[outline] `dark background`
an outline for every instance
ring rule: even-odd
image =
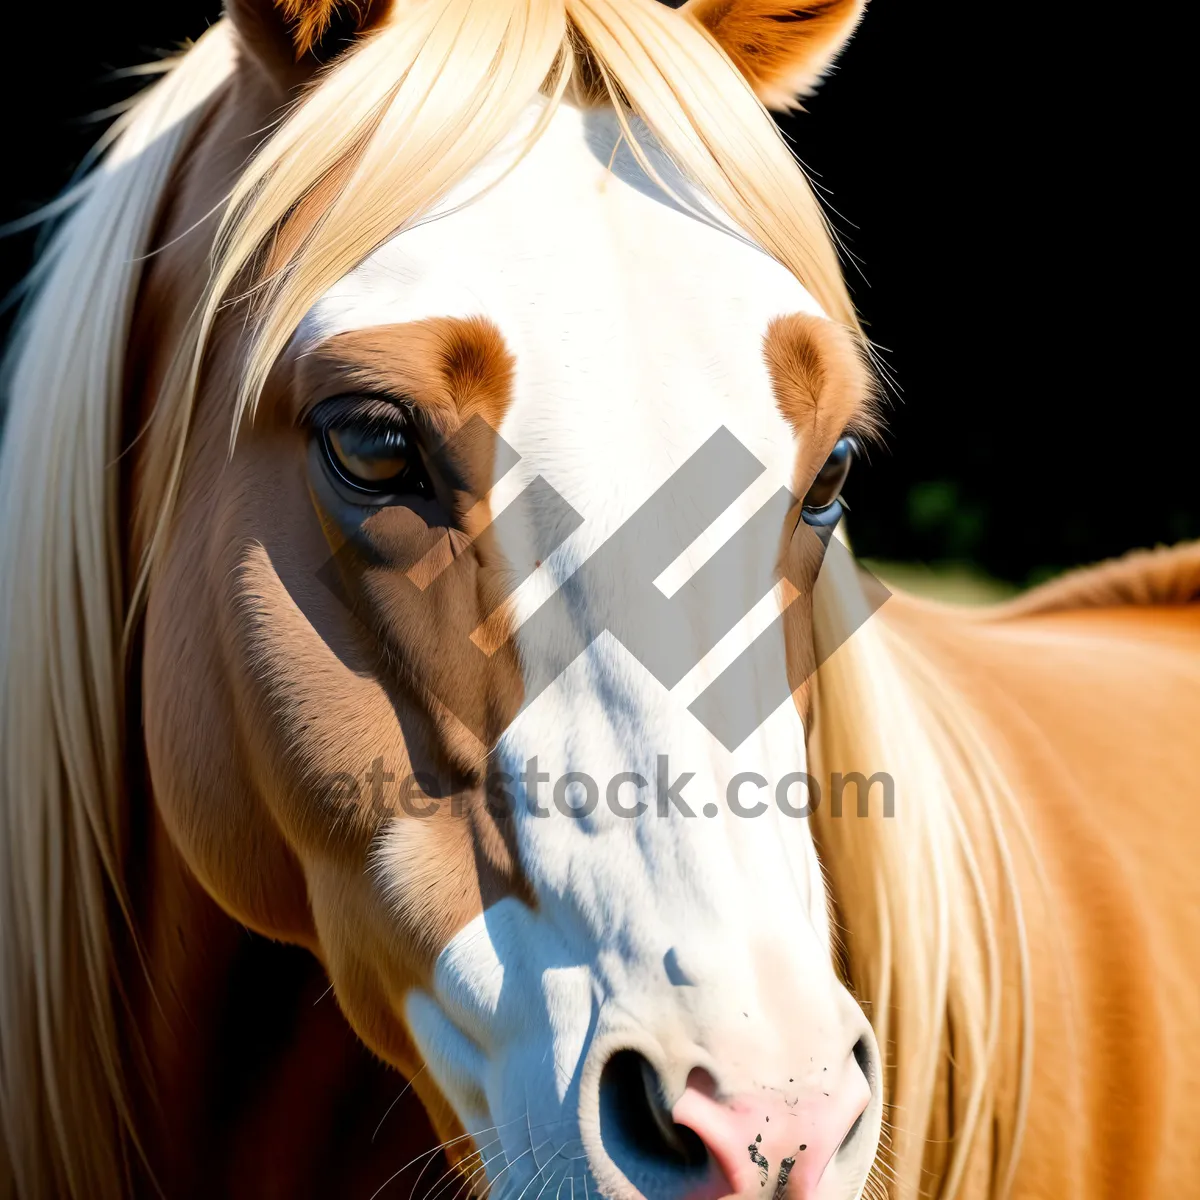
[[[858,34],[806,112],[785,122],[799,153],[828,195],[838,227],[863,269],[847,264],[856,300],[903,391],[890,413],[888,444],[857,469],[848,492],[856,550],[882,559],[969,563],[1018,584],[1139,546],[1200,536],[1191,419],[1196,390],[1182,367],[1189,339],[1180,245],[1188,153],[1170,135],[1173,104],[1161,88],[1172,31],[1109,18],[1101,5],[1042,6],[1035,10],[921,0],[875,0]],[[10,39],[2,85],[7,134],[0,220],[19,218],[56,194],[104,125],[86,117],[130,94],[131,84],[112,75],[200,33],[219,13],[219,2],[143,2],[52,9],[58,25],[33,40]],[[0,243],[0,288],[15,286],[30,263],[34,238],[19,234]]]

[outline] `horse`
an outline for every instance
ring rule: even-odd
[[[102,161],[61,200],[8,360],[3,458],[0,750],[0,1192],[27,1200],[137,1196],[604,1196],[618,1200],[1146,1197],[1185,1193],[1200,1169],[1194,956],[1200,943],[1195,721],[1200,713],[1200,549],[1155,549],[1072,574],[997,607],[966,611],[884,590],[853,562],[839,498],[852,459],[882,429],[880,367],[856,317],[820,205],[771,118],[813,89],[858,25],[863,0],[332,0],[228,0],[225,14],[126,113]]]

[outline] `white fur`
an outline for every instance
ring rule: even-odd
[[[583,770],[599,782],[602,802],[590,819],[534,818],[518,805],[519,853],[539,902],[536,912],[510,898],[485,912],[454,937],[439,959],[432,992],[410,995],[406,1014],[429,1068],[490,1161],[507,1164],[514,1197],[553,1156],[566,1165],[595,1119],[588,1074],[613,1047],[638,1047],[659,1066],[669,1088],[682,1089],[689,1067],[705,1066],[731,1091],[779,1085],[799,1050],[843,1050],[841,995],[831,970],[825,894],[807,822],[781,815],[769,790],[767,812],[753,820],[731,815],[724,800],[728,782],[738,771],[754,771],[771,782],[805,767],[805,733],[793,705],[783,704],[732,754],[687,710],[687,703],[775,617],[779,600],[746,590],[746,618],[670,693],[612,636],[604,634],[508,728],[496,751],[497,766],[516,777],[533,755],[552,778]],[[627,149],[607,168],[618,136],[614,118],[562,107],[530,154],[473,204],[455,206],[480,188],[472,179],[440,216],[396,237],[321,298],[302,333],[313,340],[347,329],[438,316],[485,315],[497,324],[516,360],[515,396],[500,433],[523,456],[513,476],[522,483],[542,474],[585,519],[516,596],[518,625],[722,424],[768,468],[734,507],[659,578],[669,595],[780,486],[790,486],[798,443],[775,403],[762,343],[773,316],[820,310],[792,275],[709,214],[660,159],[657,168],[697,211],[687,213],[642,175]],[[604,802],[604,784],[625,770],[646,776],[651,812],[636,821],[613,816]],[[698,816],[659,818],[653,810],[657,754],[668,754],[671,774],[695,772],[683,794]],[[745,546],[747,579],[774,560],[778,542]],[[549,546],[552,529],[525,531],[537,547]],[[698,815],[712,801],[718,815]]]

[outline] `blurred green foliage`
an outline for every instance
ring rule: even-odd
[[[920,596],[949,603],[970,605],[994,603],[1007,599],[1018,592],[1018,587],[1012,583],[995,579],[968,563],[944,563],[936,565],[890,562],[871,559],[860,559],[860,563],[889,588],[898,589]]]

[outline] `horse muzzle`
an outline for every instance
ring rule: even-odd
[[[591,1172],[601,1183],[604,1194],[626,1200],[729,1200],[754,1197],[760,1200],[846,1200],[860,1195],[876,1155],[881,1122],[880,1066],[876,1040],[856,1004],[839,1005],[846,1018],[836,1037],[786,1036],[768,1065],[759,1056],[747,1083],[747,1062],[735,1048],[730,1056],[728,1077],[741,1079],[735,1088],[723,1087],[721,1063],[689,1069],[681,1092],[670,1083],[679,1076],[679,1062],[654,1063],[638,1050],[620,1050],[608,1057],[599,1074],[597,1136],[588,1137],[586,1116],[583,1125]]]

